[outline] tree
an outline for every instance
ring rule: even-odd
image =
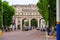
[[[49,16],[48,11],[48,0],[39,0],[37,4],[38,11],[43,17],[43,18],[46,22],[47,24],[48,18],[48,14]]]
[[[13,16],[15,13],[15,11],[13,7],[8,4],[8,2],[4,1],[3,2],[3,25],[4,27],[8,27],[12,24],[12,20]]]
[[[49,22],[51,26],[55,26],[56,22],[56,0],[49,0],[51,1],[47,0],[39,0],[37,4],[38,10],[41,15],[42,15],[46,22],[50,20],[50,22]],[[48,10],[48,4],[50,6]],[[49,17],[50,17],[50,18],[49,19]]]
[[[50,0],[50,18],[51,22],[50,20],[50,26],[54,26],[52,27],[56,26],[56,0]],[[51,13],[52,13],[52,14],[51,15]]]
[[[0,29],[2,26],[2,1],[0,0]]]

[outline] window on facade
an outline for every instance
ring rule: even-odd
[[[32,15],[32,13],[29,14]]]
[[[15,15],[18,15],[18,13],[15,13]]]
[[[27,14],[30,15],[30,13]]]
[[[23,12],[22,15],[24,14]]]
[[[25,13],[25,15],[28,15],[28,13]]]
[[[29,13],[26,14],[29,15]]]
[[[41,15],[39,13],[36,14]]]
[[[20,15],[20,13],[17,14]]]
[[[18,19],[18,24],[20,24],[20,21]]]
[[[37,15],[35,12],[34,15]]]
[[[21,16],[21,13],[20,14]]]
[[[32,15],[34,15],[33,12]]]
[[[16,9],[16,6],[15,7]]]
[[[36,15],[36,13],[33,14]]]
[[[30,13],[31,15],[33,14],[31,13]]]
[[[16,8],[17,11],[19,11],[19,8]]]
[[[22,14],[25,15],[25,13]]]
[[[19,14],[22,15],[22,13]]]

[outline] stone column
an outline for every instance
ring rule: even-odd
[[[40,29],[42,29],[42,18],[41,20],[41,24],[40,27],[41,25]]]
[[[60,40],[60,0],[56,0],[56,9],[57,7],[56,11],[57,9],[56,13],[56,17],[57,21],[56,28],[57,29],[56,32],[56,40]]]
[[[22,31],[23,26],[22,28],[22,19],[20,19],[20,28]]]
[[[40,25],[39,20],[38,18],[38,20],[38,28],[40,29],[39,23]]]
[[[17,29],[18,21],[16,17],[15,24],[16,22],[16,31]]]
[[[29,19],[29,30],[31,27],[31,19]]]
[[[40,24],[39,27],[40,25],[40,30],[41,28],[41,18],[39,22]]]

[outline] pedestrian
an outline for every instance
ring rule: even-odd
[[[50,35],[50,28],[48,26],[47,29],[48,35]]]
[[[54,35],[52,34],[56,31],[54,31],[54,27],[52,27],[51,30],[50,35]]]
[[[13,25],[13,31],[16,30],[16,27],[17,26]]]

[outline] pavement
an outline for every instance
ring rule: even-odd
[[[10,32],[4,32],[2,36],[0,36],[0,40],[46,40],[46,33],[44,32],[39,31],[41,30],[32,29],[34,30],[24,31],[19,30]],[[47,37],[48,40],[55,40],[55,38],[51,37]]]

